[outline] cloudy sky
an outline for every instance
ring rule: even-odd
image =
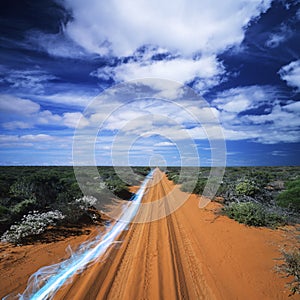
[[[82,143],[94,147],[93,160],[100,165],[122,164],[147,165],[151,163],[166,163],[170,165],[193,164],[189,159],[197,153],[200,158],[201,165],[209,165],[215,159],[212,154],[213,149],[218,147],[213,141],[221,139],[215,125],[220,122],[227,150],[227,165],[300,165],[300,1],[276,0],[173,0],[134,1],[74,0],[42,0],[36,1],[13,0],[1,2],[0,7],[0,72],[0,165],[70,165],[74,162],[85,164],[92,162]],[[80,143],[74,160],[72,153],[74,133]],[[111,88],[120,83],[119,89]]]

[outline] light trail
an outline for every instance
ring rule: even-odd
[[[146,189],[148,182],[153,175],[154,169],[146,177],[137,193],[135,195],[132,201],[128,202],[121,215],[121,219],[127,221],[118,221],[113,225],[107,229],[106,233],[101,233],[92,241],[83,244],[76,253],[66,260],[60,263],[51,266],[43,267],[31,276],[28,282],[28,285],[25,291],[22,295],[18,295],[18,299],[23,300],[40,300],[51,299],[60,288],[73,276],[81,272],[93,262],[99,259],[116,240],[119,235],[128,225],[136,214]],[[9,296],[8,296],[3,299],[9,299]]]

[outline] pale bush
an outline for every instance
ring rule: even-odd
[[[54,225],[60,220],[64,219],[64,215],[60,211],[56,210],[55,211],[51,211],[43,213],[39,213],[38,211],[34,211],[24,216],[19,224],[13,225],[2,235],[1,240],[3,242],[9,242],[15,244],[22,244],[24,238],[35,235],[38,235],[44,232],[46,228],[50,225]]]
[[[255,182],[248,179],[244,179],[246,180],[239,182],[236,186],[235,190],[238,195],[241,195],[252,196],[256,193],[257,193],[259,189],[258,188]]]
[[[91,196],[84,196],[80,198],[75,200],[76,203],[79,204],[80,209],[85,210],[95,205],[97,201],[97,199],[95,197]]]

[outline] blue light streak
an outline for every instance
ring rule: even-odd
[[[125,221],[118,221],[109,227],[105,233],[101,233],[93,240],[86,243],[82,244],[78,251],[68,259],[60,263],[42,268],[32,275],[28,282],[28,286],[23,294],[17,297],[21,300],[40,300],[51,299],[60,288],[73,276],[81,272],[91,264],[99,259],[116,240],[122,231],[125,230],[137,212],[149,181],[152,178],[154,170],[153,170],[147,175],[140,188],[132,200],[125,205],[120,219]]]

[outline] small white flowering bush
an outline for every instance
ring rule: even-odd
[[[79,204],[80,209],[85,210],[89,208],[90,207],[94,206],[96,204],[97,200],[95,197],[91,196],[84,196],[80,198],[75,200],[76,203]]]
[[[55,210],[56,211],[51,211],[43,213],[39,213],[38,211],[34,211],[24,216],[19,224],[13,225],[2,235],[1,240],[3,242],[9,242],[15,244],[22,244],[22,242],[26,237],[34,235],[38,235],[45,231],[45,230],[49,225],[53,225],[57,223],[57,221],[64,219],[65,216],[59,211]]]

